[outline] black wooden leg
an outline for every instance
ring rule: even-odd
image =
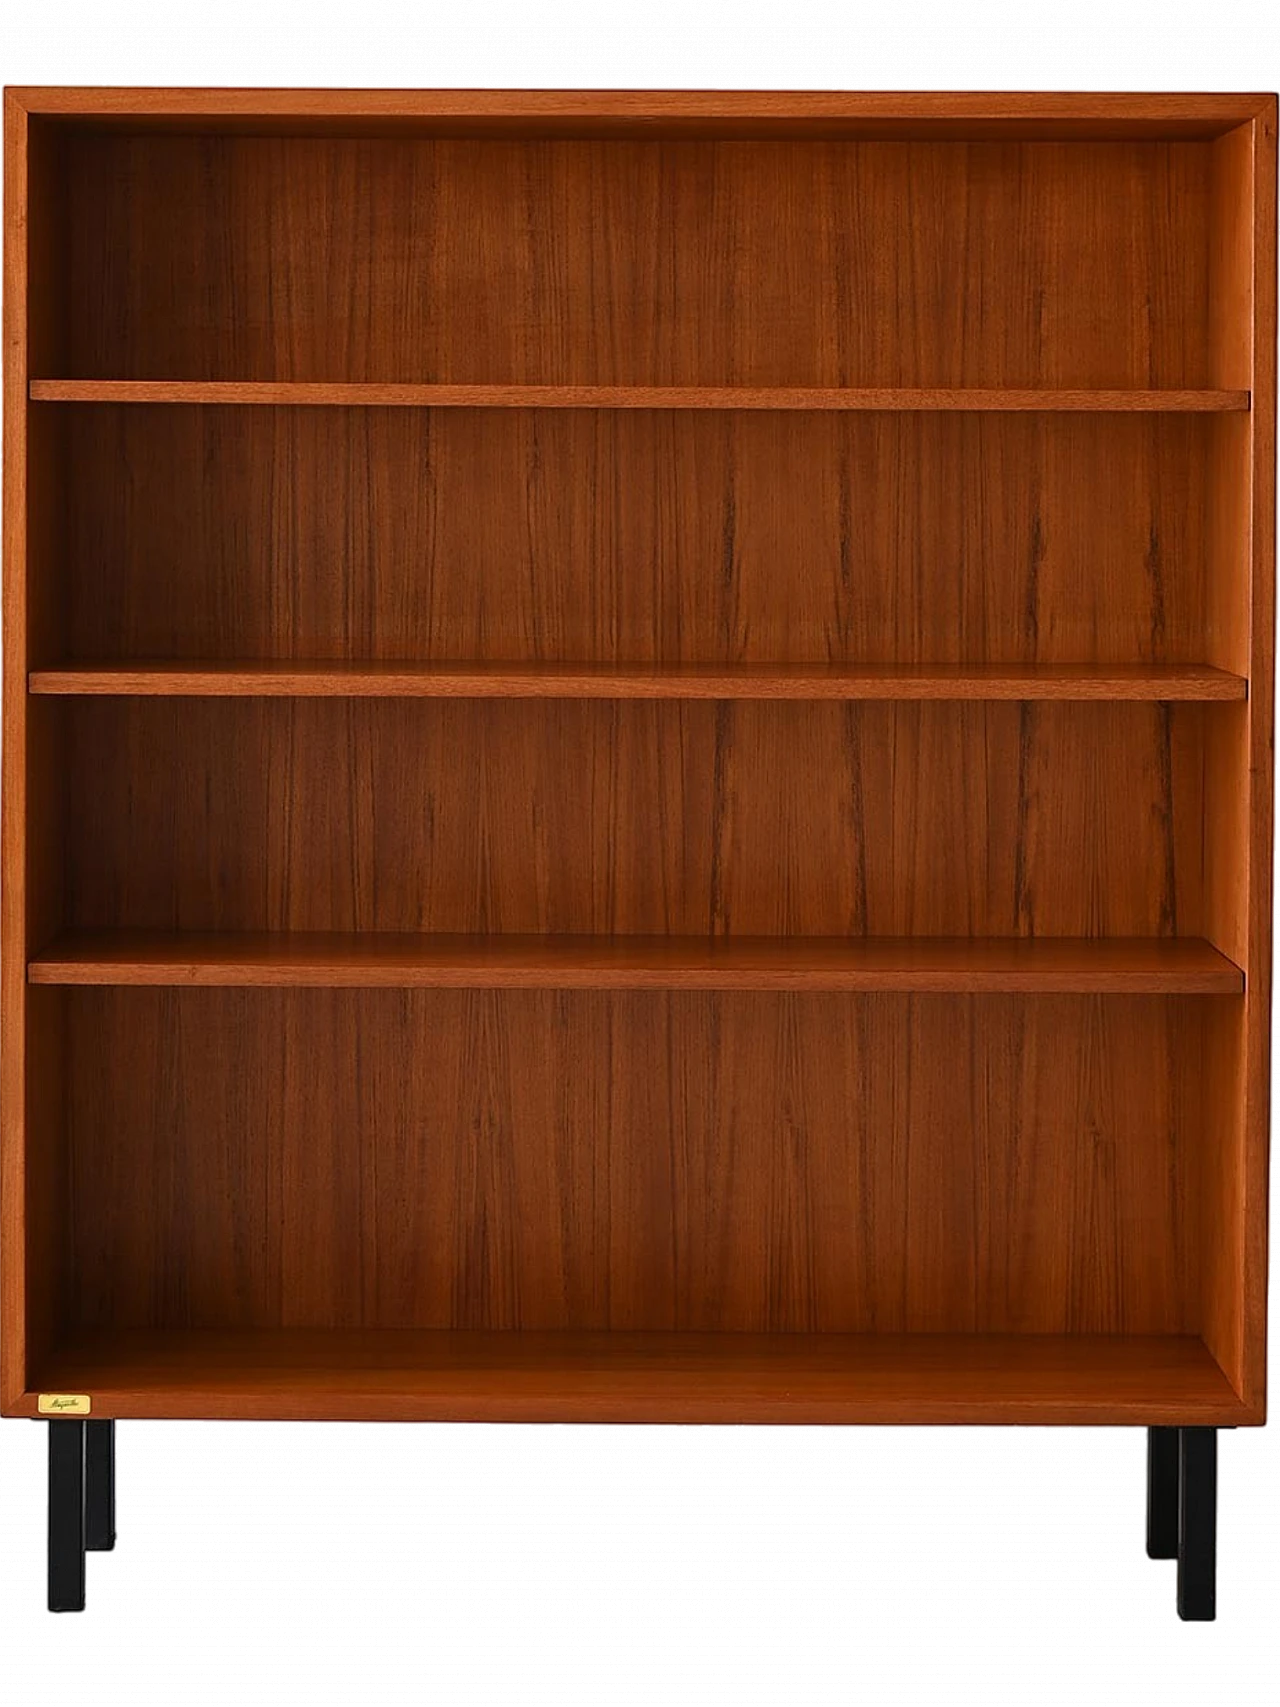
[[[1180,1446],[1179,1429],[1170,1427],[1150,1427],[1147,1432],[1147,1551],[1151,1559],[1175,1559],[1178,1555],[1179,1461]]]
[[[1217,1494],[1217,1433],[1213,1427],[1195,1427],[1180,1429],[1179,1524],[1177,1605],[1179,1617],[1188,1621],[1210,1621],[1216,1616],[1216,1516]]]
[[[88,1551],[110,1551],[115,1545],[115,1425],[113,1420],[89,1421],[86,1425],[85,1470],[85,1541]]]
[[[61,1418],[50,1422],[48,1436],[48,1607],[53,1612],[82,1611],[85,1604],[85,1423],[80,1420]]]

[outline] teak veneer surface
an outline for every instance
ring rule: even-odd
[[[282,660],[728,665],[1063,665],[1220,664],[1207,635],[1206,590],[1214,583],[1212,450],[1226,418],[1177,415],[741,414],[590,411],[174,408],[93,406],[53,410],[57,478],[77,499],[58,514],[55,641],[35,662]],[[147,469],[146,481],[120,480],[120,469]]]
[[[1275,97],[29,89],[6,95],[4,743],[0,1404],[30,1416],[39,1387],[92,1392],[96,1415],[718,1421],[1260,1422],[1265,1414],[1274,584]]]
[[[1273,96],[1261,118],[1212,144],[1210,262],[1212,307],[1210,333],[1214,377],[1224,383],[1250,384],[1255,403],[1247,424],[1221,434],[1213,466],[1212,547],[1219,566],[1208,616],[1217,647],[1210,659],[1248,672],[1252,691],[1244,716],[1227,714],[1211,738],[1206,767],[1206,892],[1217,942],[1247,968],[1246,998],[1228,1033],[1207,1060],[1212,1095],[1223,1113],[1224,1141],[1211,1151],[1204,1180],[1205,1276],[1203,1327],[1206,1341],[1247,1402],[1260,1414],[1265,1402],[1273,867],[1276,425],[1276,102]]]
[[[1231,997],[934,995],[477,990],[83,989],[62,990],[68,1066],[68,1325],[89,1329],[286,1327],[878,1332],[1193,1333],[1199,1329],[1197,1180],[1215,1124],[1201,1086],[1204,1036]]]
[[[42,1388],[93,1391],[96,1414],[136,1417],[235,1417],[537,1422],[923,1423],[1234,1424],[1242,1419],[1241,1403],[1199,1339],[1174,1336],[831,1335],[365,1332],[289,1330],[233,1333],[115,1332],[88,1336],[50,1356],[37,1370]]]
[[[1207,214],[1210,191],[1210,149],[1195,142],[840,142],[442,140],[152,135],[70,131],[61,136],[66,306],[58,338],[32,379],[421,382],[454,386],[1130,389],[1209,387]]]
[[[878,700],[1080,700],[1237,701],[1247,697],[1247,681],[1227,671],[1198,665],[1065,665],[981,666],[721,665],[490,664],[475,662],[404,665],[350,664],[333,661],[291,665],[256,663],[230,666],[206,663],[51,668],[31,672],[30,690],[33,694],[178,697],[275,697]]]
[[[1245,390],[1174,389],[1090,389],[774,387],[727,386],[461,385],[373,383],[135,380],[33,380],[30,390],[32,401],[58,403],[190,404],[280,406],[620,409],[930,412],[1194,412],[1209,413],[1248,410],[1250,394]]]
[[[1274,115],[1274,94],[1159,93],[751,91],[432,90],[238,89],[37,86],[6,91],[16,113],[54,116],[98,130],[122,125],[151,131],[364,134],[364,129],[401,134],[680,136],[934,136],[966,140],[973,137],[1212,138]]]
[[[29,964],[32,983],[57,985],[148,985],[618,989],[737,989],[956,992],[1240,994],[1244,986],[1241,970],[1201,939],[1061,939],[741,937],[622,937],[301,933],[218,934],[74,933],[59,938]]]
[[[103,698],[37,702],[62,715],[67,846],[63,871],[65,923],[81,929],[521,932],[706,936],[1190,936],[1202,931],[1203,720],[1234,708],[1140,703],[867,703]]]

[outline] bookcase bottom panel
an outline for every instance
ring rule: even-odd
[[[103,1333],[75,1342],[48,1359],[37,1373],[41,1388],[88,1394],[99,1416],[549,1422],[1232,1424],[1253,1421],[1202,1343],[1190,1336],[796,1335],[632,1333],[493,1333],[287,1330],[232,1333],[170,1331]]]
[[[1208,1147],[1228,1140],[1201,1118],[1206,1035],[1241,998],[660,992],[80,988],[39,993],[61,1006],[65,1075],[65,1227],[40,1282],[61,1299],[48,1345],[79,1329],[553,1330],[765,1333],[1198,1334],[1203,1181]]]

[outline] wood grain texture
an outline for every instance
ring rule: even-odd
[[[1210,373],[1215,384],[1249,387],[1254,383],[1253,336],[1255,315],[1253,260],[1255,236],[1254,201],[1255,126],[1245,123],[1229,131],[1209,148],[1208,258],[1209,262],[1209,339]]]
[[[1206,556],[1204,627],[1206,658],[1213,664],[1247,676],[1251,665],[1252,495],[1253,420],[1248,415],[1217,423],[1219,429],[1210,436],[1207,461]]]
[[[1241,1392],[1260,1410],[1265,1401],[1267,1256],[1268,1140],[1270,1101],[1270,1050],[1274,717],[1276,382],[1276,104],[1274,99],[1250,127],[1249,149],[1238,154],[1237,218],[1252,234],[1235,252],[1246,273],[1240,285],[1253,309],[1247,342],[1253,380],[1260,388],[1260,407],[1252,425],[1244,482],[1249,552],[1248,621],[1250,670],[1260,689],[1249,705],[1245,754],[1249,806],[1247,823],[1236,841],[1246,895],[1248,988],[1238,1069],[1224,1106],[1240,1108],[1242,1119],[1218,1164],[1213,1196],[1221,1211],[1205,1230],[1219,1268],[1213,1289],[1215,1307],[1210,1332]]]
[[[411,987],[570,989],[808,990],[950,992],[1241,994],[1242,971],[1201,939],[775,938],[591,937],[570,936],[259,933],[186,934],[68,933],[30,962],[29,980],[40,985]]]
[[[1217,374],[1237,376],[1257,388],[1257,408],[1239,429],[1225,434],[1213,474],[1215,500],[1211,533],[1217,594],[1210,615],[1217,633],[1214,661],[1245,660],[1252,683],[1248,705],[1223,712],[1206,753],[1206,901],[1210,935],[1246,968],[1246,1001],[1219,1014],[1210,1033],[1211,1090],[1222,1128],[1205,1173],[1203,1211],[1206,1341],[1234,1384],[1259,1416],[1265,1412],[1268,1156],[1270,1073],[1275,575],[1276,107],[1274,96],[1251,122],[1213,145],[1214,218],[1212,258],[1215,315],[1210,336]]]
[[[24,1337],[18,1342],[24,1352],[15,1379],[17,1392],[26,1386],[30,1362],[43,1355],[55,1341],[69,1311],[66,1213],[69,1200],[69,1160],[66,1126],[68,1067],[65,1046],[65,1006],[57,990],[28,989],[26,1005],[26,1067],[22,1131],[25,1135],[27,1149],[22,1207],[25,1239],[21,1252]]]
[[[106,406],[65,409],[62,484],[77,495],[65,518],[64,635],[40,664],[142,660],[351,661],[850,666],[1207,663],[1204,620],[1211,441],[1233,418],[1174,416],[851,415],[181,408],[154,410]],[[147,470],[146,480],[120,479],[120,470]]]
[[[563,932],[598,935],[1185,936],[1200,934],[1202,719],[1233,709],[1141,704],[882,704],[529,701],[104,699],[62,702],[67,719],[67,924],[84,929]]]
[[[811,1332],[1195,1333],[1199,1313],[1196,1184],[1205,1139],[1200,1095],[1203,1021],[1223,998],[591,993],[581,991],[65,990],[69,1068],[69,1328],[415,1328]]]
[[[1199,1339],[1173,1336],[824,1335],[357,1332],[297,1330],[208,1334],[108,1331],[58,1349],[36,1371],[42,1390],[91,1391],[95,1416],[545,1422],[893,1424],[901,1422],[1233,1426],[1250,1418]],[[35,1414],[34,1390],[20,1414]]]
[[[1253,303],[1252,259],[1254,238],[1251,198],[1253,175],[1253,134],[1246,124],[1216,141],[1210,149],[1209,261],[1210,309],[1209,337],[1210,371],[1215,383],[1252,385]],[[1211,444],[1208,548],[1212,569],[1207,581],[1206,634],[1211,660],[1247,674],[1250,666],[1251,572],[1250,462],[1252,454],[1253,421],[1243,419],[1222,425]]]
[[[1277,142],[1280,120],[1276,95],[1271,95],[1253,121],[1252,225],[1253,379],[1261,399],[1253,427],[1250,533],[1252,549],[1250,674],[1257,687],[1250,706],[1249,997],[1246,1005],[1247,1043],[1240,1204],[1244,1277],[1240,1389],[1257,1412],[1265,1410],[1267,1355],[1268,1191],[1272,1040],[1275,652],[1276,608],[1277,332]]]
[[[27,1228],[26,1112],[27,1054],[26,1019],[26,674],[27,666],[26,487],[28,191],[28,122],[25,108],[6,91],[4,122],[4,227],[3,620],[3,766],[2,881],[0,893],[0,1197],[0,1400],[7,1409],[26,1387],[26,1257],[29,1240],[39,1237]]]
[[[741,664],[737,666],[441,663],[395,666],[315,662],[291,667],[267,664],[166,664],[48,669],[31,671],[29,689],[35,695],[193,697],[479,698],[856,700],[1057,700],[1242,701],[1248,696],[1245,677],[1202,665],[1056,665],[943,667]]]
[[[21,1262],[26,1276],[26,1360],[40,1356],[59,1335],[67,1306],[63,1249],[67,1203],[67,1134],[65,1130],[65,1059],[61,1003],[56,992],[26,991],[22,1143],[27,1151]],[[63,709],[60,702],[26,702],[21,720],[7,729],[7,739],[26,742],[26,810],[14,824],[14,844],[6,853],[24,862],[22,935],[12,948],[17,959],[58,930],[63,922],[63,856],[67,835]],[[26,523],[18,644],[15,648],[15,690],[32,661],[58,643],[63,617],[61,563],[65,562],[65,424],[56,411],[25,408],[20,428],[26,437]],[[65,300],[65,211],[60,132],[44,124],[29,141],[29,218],[27,226],[27,363],[35,373],[58,353]],[[10,987],[0,981],[0,999],[9,1000]],[[10,581],[6,601],[18,591]]]
[[[46,1349],[60,1308],[57,1276],[63,1169],[60,1004],[45,993],[27,991],[24,963],[34,942],[46,940],[62,917],[62,852],[60,715],[28,703],[24,682],[35,652],[51,643],[50,608],[58,593],[56,514],[49,428],[34,421],[26,397],[31,355],[46,355],[51,300],[27,291],[29,276],[47,273],[51,247],[51,162],[18,103],[6,98],[5,115],[3,674],[3,817],[0,894],[0,1407],[24,1390],[27,1358]]]
[[[981,388],[1170,391],[1207,386],[1209,146],[1182,142],[985,143],[447,140],[168,135],[68,131],[63,140],[68,302],[61,366],[34,379],[233,381],[300,382],[500,387],[493,400],[520,404],[522,386],[586,388],[559,398],[590,407],[597,387],[676,387],[666,403],[709,401],[700,388]]]
[[[36,1384],[94,1390],[96,1414],[668,1420],[1254,1422],[1264,1419],[1275,533],[1275,97],[939,96],[26,90],[7,97],[0,1410],[31,1415]]]
[[[1226,1003],[1206,1022],[1205,1095],[1217,1136],[1204,1159],[1199,1210],[1203,1284],[1202,1329],[1205,1339],[1240,1394],[1255,1406],[1264,1404],[1264,1393],[1256,1389],[1246,1392],[1246,1368],[1256,1353],[1246,1337],[1246,1295],[1252,1284],[1246,1274],[1245,1182],[1247,1146],[1248,1000]]]
[[[861,388],[678,386],[359,384],[295,382],[46,379],[31,382],[31,400],[48,403],[93,403],[287,406],[614,409],[930,412],[1091,412],[1108,413],[1248,411],[1250,392],[1240,389],[1019,389]]]
[[[319,134],[340,127],[344,135],[360,120],[406,133],[652,135],[944,136],[963,140],[973,136],[1214,137],[1265,112],[1275,97],[1259,94],[1192,93],[743,91],[435,90],[234,89],[31,86],[6,91],[19,110],[67,117],[105,128],[114,123],[191,129],[194,118],[211,128],[299,131],[310,123]]]

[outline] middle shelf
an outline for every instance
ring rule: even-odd
[[[1202,664],[1153,664],[863,665],[755,663],[690,665],[456,662],[422,663],[317,661],[192,663],[70,664],[30,672],[30,691],[39,695],[245,698],[263,697],[848,700],[1034,700],[1239,701],[1248,695],[1245,677]]]
[[[83,403],[449,408],[822,411],[909,412],[1224,413],[1250,410],[1251,395],[1248,389],[1043,387],[899,387],[587,384],[334,382],[115,378],[47,378],[30,381],[29,398],[36,403]]]
[[[39,985],[239,986],[264,987],[810,991],[940,993],[1236,995],[1245,987],[1241,969],[1201,938],[747,937],[620,936],[432,933],[167,933],[122,930],[65,933],[30,962],[29,981]]]

